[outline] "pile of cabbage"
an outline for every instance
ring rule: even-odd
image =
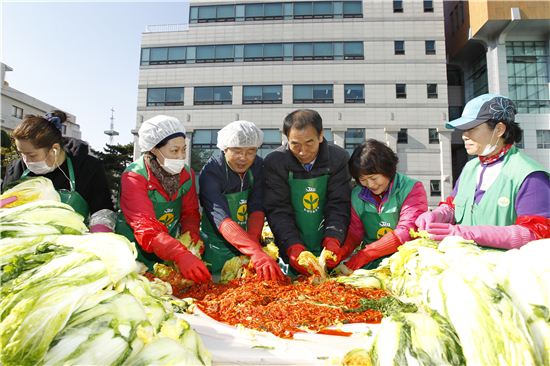
[[[0,325],[1,365],[141,365],[158,364],[211,365],[211,357],[198,336],[185,321],[175,316],[173,309],[184,305],[171,298],[171,286],[162,282],[150,282],[138,273],[135,245],[122,236],[110,233],[88,234],[82,218],[69,206],[57,201],[30,201],[16,207],[0,209],[0,266],[1,270],[0,303]]]
[[[345,355],[344,364],[407,365],[550,365],[550,239],[540,240],[529,243],[519,249],[504,251],[482,249],[470,241],[457,237],[448,237],[440,243],[425,239],[411,241],[400,247],[398,252],[385,260],[375,270],[358,270],[348,277],[339,277],[337,281],[360,287],[373,287],[386,289],[403,301],[415,303],[419,308],[418,313],[393,315],[384,319],[371,347],[366,350],[354,350]]]

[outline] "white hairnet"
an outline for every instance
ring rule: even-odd
[[[227,125],[218,132],[217,147],[222,150],[231,147],[254,147],[258,148],[262,145],[263,139],[263,132],[254,123],[246,121],[234,121]]]
[[[183,123],[174,117],[163,115],[158,115],[143,122],[138,132],[139,138],[139,145],[142,152],[150,151],[152,149],[160,142],[165,139],[165,138],[177,133],[182,133],[185,135],[186,131]]]

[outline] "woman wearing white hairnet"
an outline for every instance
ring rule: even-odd
[[[121,179],[120,206],[124,217],[120,217],[117,223],[116,232],[125,236],[138,244],[138,257],[150,270],[155,262],[173,261],[177,266],[184,277],[198,283],[207,282],[212,278],[203,262],[183,246],[175,237],[179,233],[189,232],[194,243],[200,240],[199,227],[200,217],[195,182],[195,174],[185,163],[186,148],[185,129],[182,123],[174,117],[160,115],[144,121],[139,130],[139,143],[141,150],[146,153],[126,168]]]
[[[284,276],[276,261],[264,253],[259,242],[264,222],[264,214],[262,206],[263,184],[263,159],[257,156],[257,151],[263,140],[263,133],[254,123],[246,121],[235,121],[226,126],[218,132],[217,147],[222,151],[221,155],[211,157],[199,175],[200,199],[203,210],[201,230],[205,244],[204,260],[211,264],[211,272],[218,275],[226,261],[231,258],[243,254],[249,256],[258,276],[265,280],[285,280]]]

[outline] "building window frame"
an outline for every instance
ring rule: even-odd
[[[398,130],[397,137],[397,144],[408,144],[408,129],[406,128],[401,128],[399,132]]]
[[[536,130],[536,134],[537,148],[540,149],[550,149],[550,130]]]
[[[394,54],[397,55],[405,55],[405,41],[403,40],[395,40],[394,43]]]
[[[428,134],[429,144],[439,144],[439,133],[437,129],[438,128],[429,128],[428,130]]]
[[[282,104],[282,85],[244,85],[243,88],[243,97],[242,104]],[[257,93],[246,93],[254,91]],[[271,96],[273,95],[277,96],[274,98]]]
[[[401,0],[393,0],[393,13],[402,13],[404,12],[403,5],[403,1]]]
[[[395,86],[396,94],[396,98],[399,99],[405,99],[407,98],[406,85],[405,83],[396,83]]]
[[[427,98],[430,99],[437,99],[438,97],[438,85],[435,83],[428,83],[427,86]]]
[[[319,103],[326,104],[330,104],[334,103],[333,94],[333,84],[297,84],[293,86],[293,103],[296,104]],[[321,97],[323,93],[327,97]],[[300,93],[299,97],[296,96]]]
[[[184,97],[185,87],[167,87],[165,88],[147,88],[147,101],[146,103],[147,107],[164,106],[184,106]],[[175,93],[179,93],[181,90],[181,98],[176,99],[172,97]]]
[[[432,197],[441,196],[441,180],[430,180],[430,196]]]
[[[364,84],[345,84],[344,87],[344,103],[364,103],[365,101],[365,97]]]
[[[431,0],[424,0],[423,3],[423,9],[425,13],[433,13],[434,11],[433,5],[433,1]]]
[[[233,94],[232,90],[232,86],[204,86],[200,87],[194,87],[194,105],[228,105],[232,104],[232,98]],[[200,98],[196,98],[198,93],[202,94]],[[209,96],[211,98],[205,98],[205,96]],[[229,95],[229,98],[226,96]]]
[[[365,142],[366,138],[365,132],[365,128],[349,128],[345,130],[344,139],[344,147],[348,152],[351,156],[351,154],[355,148]]]
[[[435,40],[425,40],[425,55],[436,55],[436,47]]]
[[[11,116],[16,118],[19,119],[23,119],[24,109],[20,107],[15,105],[12,105],[12,111]]]

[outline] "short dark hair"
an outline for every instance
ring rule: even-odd
[[[505,144],[511,144],[520,142],[522,138],[522,133],[523,131],[517,122],[508,121],[504,120],[495,120],[491,119],[486,122],[488,126],[491,130],[494,130],[499,122],[503,123],[506,127],[506,130],[503,136]]]
[[[356,148],[353,152],[349,161],[349,168],[352,176],[358,183],[360,175],[381,174],[387,177],[391,180],[395,177],[398,160],[398,157],[396,153],[384,143],[374,139],[368,139]]]
[[[320,136],[323,129],[322,124],[322,119],[318,112],[310,109],[299,109],[292,112],[285,117],[283,125],[283,132],[287,138],[292,127],[293,128],[300,130],[302,130],[308,126],[312,125]]]

